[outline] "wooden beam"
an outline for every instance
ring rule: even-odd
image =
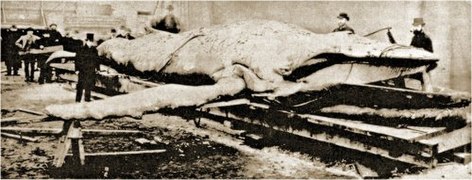
[[[167,151],[164,149],[159,149],[157,150],[152,150],[134,151],[116,152],[110,152],[92,153],[84,153],[85,157],[89,157],[106,156],[118,156],[133,155],[137,155],[152,154],[163,153]],[[72,154],[67,154],[67,156],[72,156]]]
[[[14,123],[18,124],[21,123],[25,123],[38,122],[43,120],[47,116],[40,116],[36,117],[16,117],[2,118],[0,122],[1,123]]]
[[[19,111],[35,115],[42,116],[46,116],[44,113],[40,112],[27,109],[21,108],[17,108],[16,111]]]
[[[467,164],[471,162],[471,153],[454,153],[454,161],[458,163],[465,164]]]
[[[13,131],[27,133],[48,134],[59,134],[63,131],[62,130],[61,128],[39,128],[19,127],[0,127],[1,131]],[[83,134],[102,135],[109,135],[128,134],[138,134],[142,133],[142,131],[136,130],[112,130],[92,129],[83,129],[81,130]]]
[[[93,134],[108,135],[125,134],[139,134],[144,132],[137,130],[111,130],[93,129],[82,129],[82,132],[85,134]]]
[[[6,118],[2,118],[0,119],[0,123],[13,123],[17,122],[22,118],[24,117],[8,117]]]
[[[62,130],[61,128],[37,128],[19,127],[1,127],[0,129],[3,131],[11,131],[27,133],[45,134],[59,134],[63,131]]]
[[[27,136],[12,134],[4,132],[1,132],[1,135],[7,137],[16,139],[21,141],[23,140],[31,142],[37,142],[40,141],[36,138],[29,137]]]
[[[418,141],[425,144],[436,144],[438,145],[438,149],[437,153],[441,153],[459,147],[469,144],[471,144],[471,124],[469,123],[468,125],[460,129],[454,130],[452,132],[446,133],[429,139],[425,139]]]

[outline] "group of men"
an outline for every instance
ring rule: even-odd
[[[50,24],[49,29],[40,34],[35,32],[34,28],[28,28],[25,30],[26,34],[22,35],[18,28],[14,25],[9,29],[3,43],[5,45],[4,49],[5,55],[2,57],[5,58],[5,63],[7,67],[7,76],[19,76],[18,71],[21,67],[21,61],[24,61],[25,82],[35,82],[34,77],[35,65],[37,61],[37,66],[40,70],[40,74],[37,82],[41,84],[52,81],[50,75],[51,75],[50,68],[45,64],[48,57],[49,53],[32,53],[33,49],[40,50],[46,47],[62,45],[65,51],[76,52],[75,64],[75,68],[79,78],[77,86],[77,92],[76,101],[81,102],[82,92],[85,88],[85,101],[90,101],[90,92],[95,84],[95,73],[98,68],[99,60],[94,41],[93,34],[87,34],[87,38],[83,41],[78,38],[79,31],[68,32],[66,36],[63,37],[57,30],[57,24]]]
[[[430,52],[433,52],[433,47],[431,38],[427,35],[425,34],[424,29],[425,23],[423,19],[424,18],[414,18],[412,31],[414,35],[410,44],[410,45],[414,47],[421,48]],[[346,31],[348,31],[353,34],[355,33],[353,29],[354,28],[349,27],[348,24],[350,18],[347,13],[340,13],[338,17],[337,15],[338,21],[338,26],[337,28],[333,30],[333,32]],[[388,33],[387,34],[391,43],[396,43],[389,29]]]
[[[39,83],[43,83],[46,81],[50,81],[50,77],[47,77],[44,66],[45,61],[47,58],[47,56],[36,54],[30,53],[34,49],[43,49],[44,47],[51,46],[61,45],[63,37],[57,30],[57,24],[51,24],[48,30],[44,31],[44,33],[40,35],[34,34],[35,29],[31,28],[27,28],[25,31],[26,35],[22,35],[18,28],[14,25],[7,31],[7,37],[4,38],[5,43],[1,43],[5,46],[4,53],[5,51],[5,63],[7,67],[7,76],[19,76],[18,71],[21,67],[21,59],[24,63],[25,79],[26,82],[34,82],[34,74],[36,61],[38,62],[38,66],[41,70],[40,76],[38,80]]]

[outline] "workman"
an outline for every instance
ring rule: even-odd
[[[7,76],[14,75],[14,76],[18,76],[18,69],[21,68],[21,62],[19,54],[19,49],[20,48],[15,45],[16,40],[20,38],[21,34],[17,28],[16,25],[12,25],[11,28],[8,29],[6,38],[3,40],[5,41],[4,46],[6,47],[2,47],[2,49],[5,55],[6,61],[5,59],[5,64],[7,68]]]
[[[20,37],[15,43],[17,47],[19,47],[21,52],[23,52],[22,59],[24,60],[25,76],[25,82],[34,82],[34,75],[35,65],[36,55],[30,53],[32,49],[38,48],[42,48],[45,46],[39,45],[38,40],[42,39],[40,37],[33,34],[35,32],[34,31],[31,27],[26,29],[27,34]]]
[[[353,29],[347,25],[347,24],[350,19],[347,13],[340,13],[338,17],[337,16],[338,22],[338,27],[332,31],[334,32],[345,31],[349,31],[353,34],[355,33]]]
[[[87,102],[91,101],[91,90],[94,88],[95,84],[96,73],[99,69],[99,58],[97,50],[94,41],[94,36],[92,33],[88,33],[86,36],[85,44],[77,50],[76,54],[75,67],[76,74],[78,74],[77,92],[76,97],[76,102],[80,102],[82,98],[83,91],[85,91],[84,95],[85,97],[85,101]]]

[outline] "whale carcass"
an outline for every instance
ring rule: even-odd
[[[317,34],[295,25],[275,21],[253,20],[198,29],[178,34],[172,34],[164,32],[156,32],[133,40],[115,39],[106,41],[98,47],[99,54],[113,61],[114,63],[131,67],[139,72],[170,73],[185,75],[203,74],[214,80],[215,84],[190,85],[169,83],[157,87],[86,103],[51,105],[45,108],[49,115],[65,119],[84,119],[88,118],[101,119],[112,116],[139,116],[148,111],[155,111],[159,109],[202,105],[221,96],[232,96],[246,89],[256,94],[270,98],[290,95],[298,92],[317,91],[339,83],[364,84],[428,71],[435,67],[437,60],[436,56],[424,50],[406,46],[375,41],[356,35],[343,32],[324,34]]]

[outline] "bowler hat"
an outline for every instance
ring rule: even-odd
[[[34,31],[34,29],[30,27],[29,26],[26,30],[26,32],[30,31]]]
[[[340,13],[338,17],[336,18],[344,18],[349,21],[350,19],[347,13]]]
[[[86,36],[86,40],[93,41],[94,41],[94,34],[92,33],[87,33]]]
[[[421,25],[425,25],[425,21],[424,23],[423,18],[414,18],[413,26]]]
[[[56,26],[57,28],[57,24],[53,23],[49,25],[49,27]]]

